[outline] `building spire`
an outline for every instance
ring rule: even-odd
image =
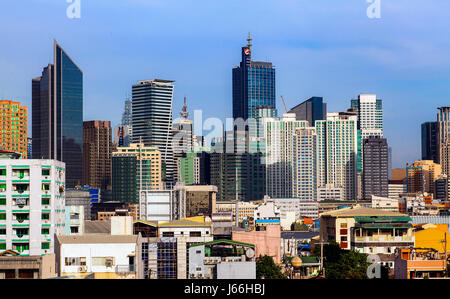
[[[248,41],[247,47],[250,48],[251,48],[252,44],[252,40],[250,32],[248,34],[247,43]]]
[[[180,114],[182,119],[188,119],[187,105],[187,101],[185,96],[184,98],[184,106],[183,104],[182,112]]]

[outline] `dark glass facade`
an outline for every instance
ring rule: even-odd
[[[82,179],[82,157],[83,135],[83,74],[81,70],[58,44],[54,42],[54,64],[45,68],[41,77],[32,80],[32,86],[32,114],[33,118],[32,122],[34,145],[33,158],[38,159],[44,158],[55,159],[66,163],[66,179],[67,187],[73,187],[81,183]]]
[[[434,162],[439,164],[439,159],[438,136],[438,122],[426,122],[421,125],[421,134],[422,156],[422,160],[433,160]]]
[[[112,156],[112,193],[113,201],[117,201],[123,203],[138,203],[138,191],[136,179],[137,177],[137,158],[134,156]]]
[[[311,97],[311,98],[296,106],[289,111],[289,113],[296,113],[296,120],[307,120],[311,126],[315,126],[315,121],[322,120],[326,120],[326,114],[327,112],[326,103],[323,103],[323,97]]]
[[[257,113],[257,109],[265,108],[266,109],[276,109],[275,69],[270,62],[257,62],[251,60],[251,50],[249,46],[242,48],[242,59],[240,66],[233,68],[233,77],[232,81],[233,85],[233,119],[241,118],[245,120],[249,118],[256,118]]]

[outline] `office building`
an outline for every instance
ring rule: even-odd
[[[358,129],[361,130],[362,135],[362,139],[367,138],[370,136],[378,136],[383,137],[383,119],[382,104],[382,100],[376,98],[376,95],[366,94],[362,94],[358,96],[358,99],[351,99],[351,109],[357,112],[358,118]]]
[[[363,172],[362,183],[363,198],[367,200],[373,195],[380,197],[388,197],[388,149],[387,140],[378,136],[370,136],[363,140]]]
[[[83,119],[83,72],[55,40],[54,45],[54,64],[50,64],[44,68],[41,76],[32,80],[32,127],[33,149],[33,159],[51,159],[64,162],[67,168],[67,176],[66,181],[68,187],[74,187],[82,183]]]
[[[27,160],[19,159],[12,153],[9,158],[0,158],[0,207],[0,250],[11,250],[21,255],[34,256],[54,253],[54,235],[65,235],[65,166],[63,162],[52,160]]]
[[[113,201],[118,201],[124,203],[139,203],[139,190],[158,190],[162,188],[161,152],[155,147],[148,147],[141,144],[130,144],[130,147],[120,147],[112,153],[112,185]]]
[[[271,62],[262,62],[252,61],[252,40],[249,35],[247,40],[248,44],[241,49],[241,55],[242,59],[240,65],[234,68],[232,73],[233,91],[233,119],[241,118],[246,121],[249,118],[256,118],[256,109],[263,108],[273,111],[276,109],[276,97],[275,74],[275,69]]]
[[[188,217],[205,216],[211,217],[217,211],[216,206],[217,192],[218,190],[216,186],[208,185],[203,185],[188,186],[178,182],[174,188],[173,199],[173,219],[180,219]]]
[[[435,163],[439,163],[438,134],[438,122],[426,122],[421,125],[421,136],[422,156],[422,160],[431,160],[435,162]]]
[[[146,147],[157,147],[161,154],[161,162],[163,175],[162,180],[166,183],[167,187],[172,187],[174,180],[174,173],[176,165],[173,157],[172,128],[172,104],[174,87],[173,82],[175,81],[156,79],[151,80],[141,81],[132,86],[132,143],[138,143],[142,142]]]
[[[27,121],[28,117],[28,110],[26,106],[21,106],[19,102],[7,100],[0,100],[1,119],[0,126],[0,149],[4,151],[8,151],[20,153],[23,159],[31,158],[31,156],[28,157],[28,125]]]
[[[357,166],[358,144],[357,115],[353,112],[337,112],[335,113],[327,113],[327,121],[316,121],[316,127],[318,138],[318,186],[322,187],[328,184],[332,184],[337,188],[341,188],[343,193],[343,200],[357,200]]]
[[[87,121],[83,123],[83,185],[87,185],[93,188],[107,189],[111,183],[111,154],[112,150],[111,131],[111,125],[110,121]]]
[[[309,122],[309,127],[314,127],[316,120],[325,120],[327,112],[327,105],[323,101],[323,97],[312,97],[291,109],[288,113],[296,113],[296,120],[305,120]]]
[[[335,187],[333,184],[325,184],[327,185],[318,188],[318,201],[339,201],[344,200],[343,195],[342,188]]]

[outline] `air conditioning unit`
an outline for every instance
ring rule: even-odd
[[[83,266],[79,267],[79,272],[87,272],[87,267],[86,266]]]

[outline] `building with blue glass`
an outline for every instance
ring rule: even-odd
[[[296,120],[300,121],[303,120],[307,120],[310,126],[314,126],[316,121],[321,120],[326,120],[327,108],[326,103],[324,103],[322,97],[313,97],[292,108],[288,113],[296,113]]]
[[[256,118],[258,109],[268,109],[272,111],[272,116],[276,116],[276,99],[275,76],[275,69],[271,62],[259,62],[251,60],[251,39],[249,36],[247,46],[243,47],[241,51],[242,59],[240,65],[234,68],[232,81],[233,87],[233,119],[241,118],[245,120],[249,118]]]
[[[81,184],[82,176],[83,119],[83,74],[81,70],[55,40],[54,45],[54,64],[50,64],[44,68],[41,76],[32,80],[32,121],[33,159],[53,159],[64,162],[66,166],[66,183],[69,188]]]

